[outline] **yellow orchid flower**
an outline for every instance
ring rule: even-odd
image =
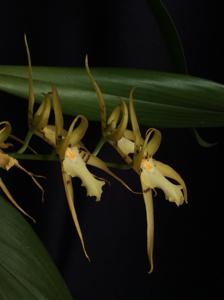
[[[52,86],[52,97],[53,107],[55,115],[55,126],[46,126],[42,131],[44,135],[45,139],[49,144],[54,145],[57,153],[59,157],[62,162],[62,168],[65,173],[72,177],[78,177],[82,180],[82,185],[86,187],[88,197],[89,196],[95,196],[97,200],[101,200],[100,199],[102,192],[103,181],[95,178],[86,167],[86,162],[83,158],[84,154],[89,155],[91,154],[85,148],[81,146],[81,141],[88,127],[88,121],[83,115],[78,115],[72,122],[68,131],[63,128],[63,118],[61,109],[59,99],[58,93],[56,88]]]
[[[41,131],[43,139],[49,144],[54,147],[56,152],[58,155],[61,162],[61,168],[63,180],[67,201],[82,247],[86,257],[90,260],[88,255],[86,249],[80,225],[78,219],[74,204],[74,196],[72,182],[72,177],[77,177],[81,176],[81,179],[88,174],[88,178],[93,178],[95,185],[97,181],[93,176],[87,169],[79,153],[79,143],[84,134],[88,126],[88,122],[86,118],[82,116],[77,116],[73,121],[68,131],[64,130],[64,123],[57,91],[55,87],[52,87],[52,98],[53,106],[55,117],[55,126],[51,125],[45,126]],[[90,192],[91,196],[95,195],[98,199],[102,192],[102,185],[97,191],[97,184],[95,194],[92,192]],[[84,181],[85,186],[86,184],[87,194],[89,191],[89,187],[88,182]],[[78,121],[80,121],[79,125],[74,129],[75,126]],[[82,168],[76,171],[76,167]]]
[[[129,109],[132,127],[133,131],[126,131],[126,134],[118,142],[119,151],[123,153],[123,156],[128,163],[133,162],[133,169],[139,174],[142,187],[143,195],[146,209],[147,227],[147,249],[150,266],[150,274],[153,270],[153,254],[154,232],[153,200],[152,191],[157,188],[163,191],[167,200],[174,203],[178,206],[183,204],[185,200],[187,204],[187,191],[185,183],[179,174],[170,166],[156,160],[153,157],[160,145],[161,141],[161,132],[152,128],[147,131],[145,139],[142,138],[137,120],[133,102],[133,92],[132,90],[129,105]],[[172,183],[169,179],[174,180],[177,184]]]
[[[106,111],[105,100],[99,86],[90,71],[87,58],[86,59],[86,70],[96,92],[100,110],[102,132],[109,142],[118,152],[128,165],[131,165],[135,172],[139,175],[141,183],[146,210],[147,228],[147,250],[150,266],[150,274],[153,270],[153,253],[154,231],[154,223],[153,206],[152,191],[158,188],[163,191],[167,200],[176,203],[178,206],[187,201],[187,191],[186,186],[182,178],[174,169],[167,165],[155,160],[153,156],[159,148],[161,140],[161,133],[155,129],[149,129],[146,135],[145,139],[142,138],[135,111],[133,101],[133,95],[134,89],[131,90],[129,97],[129,112],[132,126],[132,130],[127,130],[128,114],[125,112],[122,119],[119,134],[112,140],[106,132],[113,132],[113,126],[111,129],[111,122],[109,125],[106,116]],[[115,109],[111,114],[116,113],[115,123],[115,127],[120,117],[121,110]],[[172,183],[168,178],[172,179],[178,183],[176,184]]]
[[[42,196],[44,192],[42,187],[36,179],[35,177],[40,177],[42,176],[35,175],[24,168],[17,160],[1,150],[2,149],[9,148],[7,147],[11,144],[6,143],[6,141],[11,134],[11,125],[8,121],[6,121],[0,122],[0,168],[5,170],[8,171],[13,167],[17,167],[18,168],[30,176],[39,189],[42,191]],[[0,179],[0,188],[4,193],[13,205],[21,212],[28,217],[34,222],[36,221],[22,209],[17,203],[9,191],[1,178]]]
[[[28,121],[31,132],[41,137],[54,148],[60,159],[61,163],[61,169],[66,196],[69,207],[85,256],[89,259],[85,246],[83,236],[74,205],[74,195],[71,177],[79,177],[82,181],[82,185],[86,188],[88,196],[95,196],[97,201],[100,200],[102,192],[102,188],[105,183],[103,180],[99,180],[92,174],[90,172],[86,166],[86,164],[91,164],[102,169],[109,174],[112,175],[114,174],[107,168],[106,164],[96,158],[85,150],[81,149],[81,140],[87,130],[88,122],[84,116],[77,116],[73,121],[68,131],[64,130],[64,121],[58,94],[57,89],[52,86],[52,92],[46,95],[41,105],[35,114],[33,114],[34,103],[35,101],[33,86],[31,60],[28,44],[25,35],[25,42],[28,60],[29,90]],[[55,125],[48,125],[49,116],[52,104],[55,117]]]
[[[86,189],[88,197],[89,196],[95,197],[98,202],[101,199],[102,191],[105,181],[101,179],[100,180],[90,172],[87,166],[90,165],[100,169],[112,176],[117,180],[130,189],[125,183],[112,172],[111,172],[103,161],[88,151],[81,141],[88,127],[88,121],[83,115],[79,115],[73,120],[67,132],[64,128],[64,124],[62,112],[59,99],[59,96],[56,88],[52,87],[51,99],[55,117],[55,126],[47,125],[42,131],[42,136],[44,140],[54,147],[60,159],[63,180],[67,199],[71,214],[77,230],[85,255],[89,259],[85,246],[84,241],[75,208],[72,182],[71,177],[80,177],[82,184]]]

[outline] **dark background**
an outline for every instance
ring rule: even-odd
[[[74,179],[76,206],[88,250],[92,260],[91,264],[85,259],[71,219],[64,194],[58,163],[32,162],[23,162],[24,166],[36,173],[45,174],[48,179],[42,183],[46,191],[45,204],[41,204],[41,194],[27,177],[16,170],[1,175],[22,205],[37,220],[37,224],[33,226],[59,268],[75,299],[105,299],[109,300],[134,299],[224,299],[223,250],[222,242],[223,238],[223,128],[215,129],[199,129],[200,134],[209,141],[219,143],[215,147],[207,149],[198,145],[190,130],[186,129],[166,129],[162,128],[163,140],[156,158],[173,166],[185,179],[189,193],[189,204],[178,208],[164,200],[163,193],[159,191],[154,200],[155,208],[155,270],[152,275],[147,274],[148,267],[146,248],[146,225],[144,205],[142,198],[131,194],[111,178],[106,177],[112,183],[104,189],[102,202],[96,203],[93,199],[85,197],[85,190],[81,188],[79,180]],[[92,66],[133,67],[169,71],[175,71],[155,20],[145,0],[103,1],[70,1],[58,2],[49,0],[26,2],[20,1],[5,1],[1,3],[0,20],[0,64],[27,64],[23,36],[27,32],[32,56],[33,65],[76,66],[83,66],[85,54],[88,52]],[[168,0],[164,1],[175,21],[183,43],[190,74],[224,83],[223,72],[223,21],[221,17],[221,1]],[[26,130],[26,101],[0,92],[1,109],[0,119],[12,121],[15,134],[24,137]],[[89,130],[84,140],[92,150],[100,133],[99,123],[91,122]],[[136,188],[141,189],[136,174],[124,172],[116,172]],[[117,156],[106,146],[101,155],[106,160],[113,160]],[[34,139],[33,144],[40,152],[48,151],[47,147]],[[68,125],[72,118],[65,118]]]

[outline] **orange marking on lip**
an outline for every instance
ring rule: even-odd
[[[152,171],[151,170],[153,167],[153,165],[149,162],[147,160],[143,160],[143,162],[142,162],[145,169],[147,169],[148,171]]]
[[[75,152],[71,149],[69,147],[66,151],[66,155],[70,160],[74,160],[76,156]]]

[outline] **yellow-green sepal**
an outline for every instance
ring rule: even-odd
[[[61,140],[63,135],[64,122],[62,110],[61,105],[59,98],[59,95],[56,87],[54,86],[52,86],[52,102],[54,113],[55,120],[56,134],[56,141],[57,145]]]
[[[105,101],[103,94],[98,84],[94,78],[90,70],[88,63],[88,57],[86,54],[85,62],[85,66],[87,73],[88,77],[89,77],[92,84],[96,92],[97,97],[99,106],[100,114],[101,127],[103,136],[107,126],[107,117]]]
[[[111,142],[117,141],[123,137],[121,136],[123,136],[128,124],[128,109],[126,104],[123,100],[120,105],[115,107],[108,119],[107,122],[107,128],[105,131],[105,136],[108,141],[113,141]]]
[[[44,98],[41,104],[35,113],[33,119],[32,124],[32,128],[34,132],[40,132],[46,127],[48,123],[51,110],[51,101],[50,96],[51,95],[48,94],[44,95]]]
[[[153,264],[153,258],[154,238],[154,212],[153,203],[152,190],[145,185],[143,181],[141,181],[142,188],[144,201],[146,211],[147,229],[147,252],[150,266],[149,273],[152,273],[154,265]]]
[[[26,35],[24,35],[24,38],[27,55],[28,63],[28,124],[30,128],[32,128],[33,118],[33,113],[35,100],[33,87],[32,70],[31,57],[27,40]]]
[[[68,131],[63,141],[57,147],[57,151],[60,157],[63,158],[64,158],[65,152],[69,145],[77,145],[81,140],[85,134],[88,127],[88,121],[84,116],[80,115],[78,115],[73,121],[70,126]],[[74,126],[78,125],[77,126],[77,127]]]
[[[69,176],[64,170],[62,165],[62,174],[65,191],[68,204],[71,215],[77,231],[85,256],[90,262],[90,259],[87,253],[85,245],[84,240],[79,222],[74,203],[74,196],[72,182],[71,176]]]

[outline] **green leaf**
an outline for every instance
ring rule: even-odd
[[[176,71],[182,73],[187,73],[187,65],[182,44],[181,41],[178,31],[172,18],[163,2],[160,0],[147,0],[151,10],[155,17],[159,26],[161,32],[166,43],[170,56],[171,60],[176,68]]]
[[[0,281],[0,300],[14,300],[18,299],[25,300],[73,300],[61,276],[41,243],[29,225],[20,214],[19,212],[0,196]]]
[[[108,111],[111,112],[116,105],[120,103],[120,99],[127,99],[131,88],[136,87],[134,95],[136,111],[141,124],[146,126],[167,127],[220,127],[224,125],[224,86],[217,83],[199,78],[186,75],[131,69],[92,69],[92,73],[100,86],[104,94]],[[50,91],[52,83],[57,86],[61,100],[63,112],[70,115],[83,114],[90,120],[99,120],[99,115],[96,95],[84,69],[72,68],[42,67],[33,67],[34,90],[37,100],[42,99],[42,94]],[[7,92],[26,98],[28,95],[28,84],[27,67],[23,66],[0,66],[0,89]]]

